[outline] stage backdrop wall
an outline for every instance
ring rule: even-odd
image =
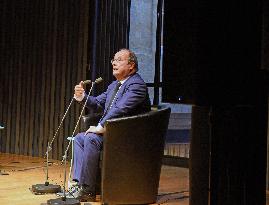
[[[89,0],[55,0],[51,1],[35,0],[22,1],[12,0],[2,0],[0,3],[0,23],[1,31],[0,42],[1,48],[0,59],[0,81],[1,85],[0,96],[0,124],[4,125],[5,129],[0,132],[0,152],[14,153],[19,154],[37,156],[43,156],[46,150],[47,144],[52,138],[69,103],[73,96],[73,88],[75,84],[81,80],[86,79],[88,48]],[[80,106],[73,104],[54,142],[51,157],[61,159],[67,143],[66,137],[71,135],[80,111]]]
[[[103,77],[103,83],[97,86],[93,93],[97,95],[101,93],[114,79],[112,72],[111,59],[114,58],[114,54],[120,49],[129,47],[129,40],[130,10],[131,0],[90,0],[91,7],[92,9],[90,13],[91,25],[90,42],[89,50],[90,60],[90,71],[92,79],[95,79],[99,77]]]

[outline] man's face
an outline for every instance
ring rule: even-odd
[[[113,74],[115,76],[118,81],[123,80],[129,76],[129,75],[133,73],[135,69],[134,68],[134,64],[132,63],[128,63],[129,56],[129,52],[126,50],[122,50],[118,52],[114,55],[114,60],[112,60]]]

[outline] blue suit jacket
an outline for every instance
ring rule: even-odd
[[[89,96],[87,102],[86,107],[96,109],[100,107],[104,110],[104,114],[99,123],[104,126],[106,120],[119,117],[134,115],[149,111],[151,106],[151,105],[146,84],[139,74],[135,73],[126,80],[120,88],[110,109],[107,112],[109,102],[113,93],[115,87],[118,81],[113,81],[108,87],[106,91],[97,97]],[[85,96],[84,100],[87,98]]]

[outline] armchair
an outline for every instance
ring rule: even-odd
[[[104,136],[103,150],[101,164],[101,202],[104,204],[147,204],[156,202],[157,196],[164,148],[165,136],[167,130],[171,109],[167,107],[161,107],[150,110],[150,112],[134,116],[118,118],[109,120],[105,123],[106,132]]]

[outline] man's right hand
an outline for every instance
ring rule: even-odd
[[[74,98],[78,101],[82,101],[85,95],[85,91],[83,87],[84,84],[82,80],[78,85],[75,86],[74,91]]]

